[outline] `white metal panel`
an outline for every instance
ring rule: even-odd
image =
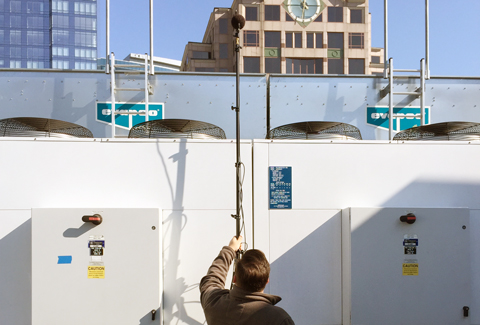
[[[271,269],[269,289],[271,294],[280,295],[283,299],[278,305],[286,310],[292,317],[296,324],[302,325],[321,324],[341,324],[342,320],[341,265],[341,214],[339,210],[270,210],[270,257]]]
[[[100,209],[82,208],[74,209],[32,209],[32,325],[55,324],[161,324],[161,307],[161,226],[159,209]],[[105,241],[104,254],[102,258],[105,269],[104,278],[90,278],[88,268],[91,264],[89,244],[90,236],[103,236]],[[99,213],[103,218],[103,222],[96,226],[82,221],[82,216]],[[156,310],[156,320],[152,321],[152,310]],[[71,262],[62,262],[65,257]]]
[[[0,209],[0,324],[28,324],[31,320],[31,255],[30,251],[31,243],[31,224],[30,219],[31,213],[31,209],[17,210],[6,210]]]
[[[207,274],[207,270],[220,251],[223,246],[227,245],[235,233],[235,220],[230,216],[236,212],[234,208],[230,210],[163,210],[164,243],[164,324],[178,325],[183,324],[192,325],[205,323],[205,317],[200,302],[199,284],[202,277]],[[245,225],[247,232],[246,238],[248,247],[252,247],[252,224],[250,219],[245,219]],[[226,282],[226,288],[230,288],[232,267]]]
[[[352,324],[382,325],[387,324],[397,325],[410,324],[414,325],[429,324],[470,324],[470,317],[463,317],[463,306],[471,306],[471,291],[470,270],[471,264],[469,247],[469,209],[425,208],[350,208],[351,250],[351,314]],[[404,249],[404,238],[418,238],[416,254],[406,255]],[[404,263],[418,263],[418,275],[403,275]],[[401,223],[399,217],[408,213],[416,214],[417,220],[414,224]]]
[[[480,313],[476,311],[480,305],[480,240],[480,210],[470,210],[470,248],[470,255],[472,260],[471,267],[471,276],[472,306],[474,309],[471,314],[471,325],[480,325]]]

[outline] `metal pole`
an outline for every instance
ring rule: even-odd
[[[115,138],[115,127],[116,129],[115,120],[115,77],[114,66],[112,66],[111,77],[111,116],[112,134],[112,138]],[[111,62],[115,62],[115,59],[113,51],[111,54]]]
[[[150,74],[154,75],[154,62],[153,58],[154,54],[153,47],[153,0],[150,0],[150,8],[149,6],[150,12]]]
[[[421,59],[420,63],[421,65],[420,69],[421,71],[421,95],[420,99],[421,113],[421,124],[422,126],[426,124],[425,121],[425,86],[426,88],[425,81],[426,72],[425,69],[425,59]]]
[[[148,76],[148,55],[146,52],[145,54],[144,65],[145,63],[144,71],[145,77],[144,75],[145,88],[144,92],[145,100],[145,121],[148,122],[149,120],[149,101]]]
[[[394,117],[393,110],[393,58],[390,58],[389,61],[389,140],[393,140],[393,121]]]
[[[388,58],[388,0],[384,0],[384,76],[385,80],[387,78]]]
[[[236,36],[236,44],[235,48],[236,56],[236,106],[235,108],[236,114],[236,171],[237,184],[236,185],[236,237],[240,236],[240,193],[241,189],[240,185],[241,181],[240,168],[241,163],[240,160],[240,70],[239,72],[240,48],[239,29],[236,29],[235,38]]]
[[[426,38],[425,43],[426,49],[425,47],[425,52],[426,78],[430,79],[429,59],[429,0],[425,0],[425,36]]]
[[[105,71],[107,74],[110,73],[110,64],[109,60],[110,52],[110,0],[106,0],[106,62]]]

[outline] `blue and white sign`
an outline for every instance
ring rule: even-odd
[[[393,111],[394,115],[396,115],[393,120],[393,131],[402,131],[416,126],[420,126],[421,122],[420,115],[421,111],[420,107],[401,107],[399,108],[394,108]],[[367,107],[367,116],[366,118],[367,124],[373,125],[382,128],[389,129],[389,107]],[[430,124],[430,108],[425,107],[425,124]]]
[[[140,114],[131,114],[126,115],[115,114],[115,122],[116,126],[127,129],[131,129],[134,125],[145,122],[145,103],[123,103],[115,103],[115,112],[137,112]],[[110,125],[112,121],[111,103],[101,102],[96,102],[96,118],[98,122],[105,123]],[[148,107],[149,115],[149,120],[161,120],[164,116],[164,103],[149,103]]]
[[[269,166],[269,209],[292,209],[292,167],[276,166]]]

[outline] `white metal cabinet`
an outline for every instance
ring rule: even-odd
[[[351,208],[344,210],[343,215],[344,315],[344,324],[349,324],[348,313],[350,306],[349,296],[351,288],[351,324],[385,325],[423,324],[470,324],[470,317],[464,317],[463,306],[470,306],[471,296],[469,233],[469,209],[430,208]],[[399,220],[400,216],[412,213],[418,218],[412,225]],[[410,244],[416,249],[407,248]]]
[[[161,318],[161,240],[161,226],[159,210],[155,208],[117,209],[92,209],[86,208],[70,209],[32,209],[32,325],[57,324],[92,324],[160,324]],[[82,220],[82,216],[100,214],[103,220],[99,226]],[[91,251],[95,248],[88,246],[94,235],[97,243],[103,241],[103,250],[98,246],[100,253]],[[93,265],[103,265],[104,269],[88,269]],[[152,322],[152,310],[156,312]]]

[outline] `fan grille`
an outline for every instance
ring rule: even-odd
[[[442,122],[444,123],[439,123],[415,127],[405,130],[396,134],[393,140],[406,140],[419,141],[423,140],[436,141],[467,141],[480,140],[480,123],[468,122]]]
[[[65,138],[93,138],[92,132],[86,128],[76,124],[58,120],[34,117],[18,117],[16,118],[9,118],[0,120],[0,136],[5,137],[42,137]]]
[[[361,133],[357,127],[347,124],[338,122],[316,121],[311,121],[307,122],[302,122],[285,125],[273,129],[267,134],[267,139],[319,139],[348,140],[362,140]]]
[[[131,128],[128,138],[179,138],[202,139],[226,139],[225,133],[221,128],[209,123],[199,121],[180,119],[165,119],[161,120],[156,120],[140,123]]]

